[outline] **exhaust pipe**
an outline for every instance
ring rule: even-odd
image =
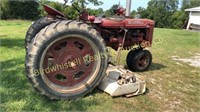
[[[126,11],[125,15],[126,17],[130,17],[130,14],[131,10],[130,12],[131,8],[131,0],[126,0]]]

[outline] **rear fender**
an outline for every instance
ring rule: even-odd
[[[56,16],[65,17],[64,14],[63,14],[55,9],[47,5],[43,4],[42,5],[44,9],[48,14],[48,15],[52,16]]]

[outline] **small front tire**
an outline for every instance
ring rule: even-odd
[[[126,58],[126,63],[129,69],[132,70],[132,59],[134,56],[140,49],[134,49],[130,51],[129,51]]]
[[[129,57],[130,62],[129,63],[129,69],[133,70],[131,71],[141,72],[146,71],[148,69],[152,62],[152,57],[151,53],[147,50],[140,50],[138,51],[134,51],[131,53],[131,57]]]

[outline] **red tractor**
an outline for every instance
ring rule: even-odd
[[[52,99],[74,99],[85,95],[90,92],[99,84],[103,77],[108,66],[109,60],[108,52],[106,47],[109,46],[119,53],[122,48],[131,49],[127,56],[126,60],[128,68],[133,71],[145,71],[150,65],[152,61],[152,54],[147,50],[143,50],[147,47],[151,47],[154,27],[154,21],[147,19],[132,19],[130,16],[130,12],[131,0],[127,0],[126,10],[120,7],[114,9],[115,15],[114,17],[101,17],[89,16],[87,10],[80,11],[72,2],[72,6],[80,13],[79,20],[69,20],[60,12],[46,5],[43,5],[44,9],[48,14],[48,15],[36,21],[32,24],[27,32],[25,41],[26,55],[26,61],[25,63],[27,76],[32,85],[38,92],[51,98]],[[132,45],[137,45],[137,48],[132,49]],[[118,55],[116,57],[116,62],[119,60]],[[67,0],[65,0],[66,5]]]

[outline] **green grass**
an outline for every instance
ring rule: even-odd
[[[187,58],[192,56],[196,53],[200,53],[200,35],[198,32],[194,32],[182,30],[164,29],[155,29],[153,46],[151,50],[153,57],[153,63],[150,68],[150,70],[142,73],[137,73],[141,76],[145,78],[148,90],[144,95],[129,98],[123,97],[119,97],[113,98],[107,94],[97,89],[96,89],[85,97],[72,101],[52,101],[34,91],[27,79],[25,75],[24,60],[25,55],[24,42],[25,33],[31,24],[31,21],[22,21],[18,20],[12,21],[4,21],[0,20],[0,37],[1,41],[0,54],[1,72],[0,79],[0,111],[107,111],[105,112],[116,111],[120,112],[125,111],[139,111],[137,112],[146,111],[200,111],[200,68],[191,67],[187,64],[180,62],[183,65],[177,65],[175,60],[174,62],[170,56],[179,56],[183,58]],[[125,65],[125,58],[128,51],[123,51],[121,63]]]

